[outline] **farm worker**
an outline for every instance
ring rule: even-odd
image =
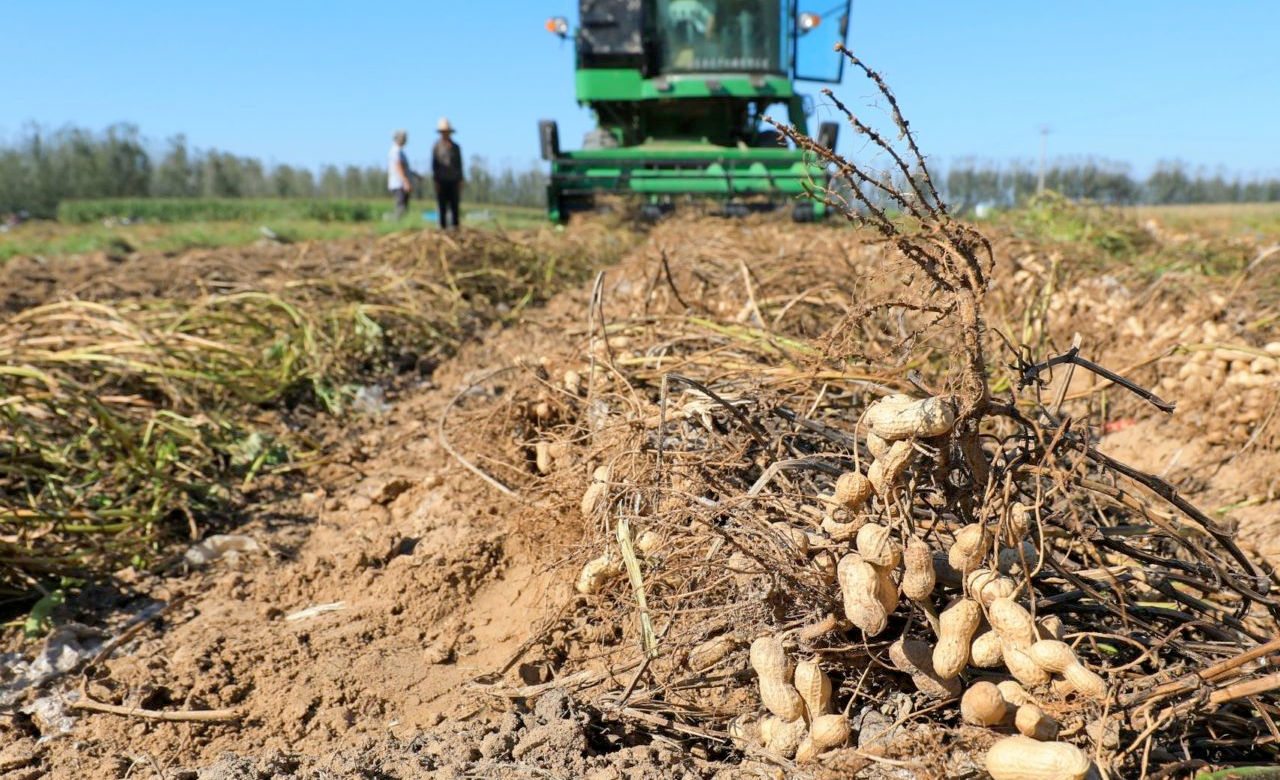
[[[672,0],[667,7],[667,18],[675,25],[687,25],[690,30],[701,36],[709,36],[711,28],[714,22],[715,12],[702,0]]]
[[[447,118],[441,118],[436,126],[440,136],[433,149],[433,176],[438,204],[439,220],[441,228],[449,228],[451,219],[453,228],[458,226],[459,212],[459,203],[464,181],[462,157],[460,147],[451,139],[454,129]]]
[[[392,134],[393,143],[388,156],[388,189],[395,199],[395,217],[398,221],[404,214],[407,208],[412,190],[412,180],[416,175],[410,168],[407,157],[404,151],[404,146],[407,142],[407,132],[401,128]]]

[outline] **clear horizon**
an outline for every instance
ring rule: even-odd
[[[434,9],[423,3],[392,2],[374,12],[336,4],[314,4],[306,14],[282,6],[230,0],[212,8],[138,0],[109,6],[77,0],[53,6],[16,3],[4,10],[10,61],[31,64],[9,80],[0,107],[0,141],[13,142],[32,121],[50,131],[70,124],[99,132],[115,122],[134,123],[155,150],[163,150],[169,137],[182,132],[191,148],[220,150],[315,170],[327,164],[383,165],[392,129],[408,128],[412,161],[425,158],[438,116],[449,115],[466,154],[521,168],[537,162],[537,119],[556,118],[569,149],[590,126],[589,115],[574,102],[572,45],[546,34],[541,23],[551,15],[577,16],[573,0],[536,3],[500,0]],[[1182,160],[1191,168],[1243,179],[1280,174],[1274,146],[1280,111],[1273,94],[1280,71],[1280,50],[1269,39],[1280,26],[1280,6],[1231,1],[1211,6],[1188,2],[1027,6],[1009,1],[972,4],[855,0],[849,45],[863,60],[886,76],[932,164],[947,167],[971,158],[999,165],[1038,160],[1042,126],[1047,124],[1049,161],[1086,158],[1129,165],[1135,176],[1145,176],[1160,160]],[[848,75],[835,94],[855,109],[873,96],[869,85]],[[840,151],[859,154],[845,126]],[[821,85],[800,84],[814,95]]]

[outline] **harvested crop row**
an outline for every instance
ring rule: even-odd
[[[53,300],[14,311],[0,323],[0,564],[0,598],[19,596],[62,576],[80,577],[134,563],[145,565],[179,532],[194,538],[238,500],[239,490],[255,477],[316,457],[305,428],[313,417],[339,417],[350,410],[362,384],[393,383],[402,371],[413,381],[483,327],[518,315],[522,306],[545,300],[563,284],[580,282],[592,266],[626,244],[625,234],[587,230],[573,238],[544,236],[522,245],[491,234],[390,236],[363,253],[330,244],[288,248],[288,258],[268,253],[211,268],[207,252],[165,261],[154,282],[176,297]],[[75,289],[82,296],[107,297],[128,284],[118,267]],[[16,262],[2,272],[12,280],[23,273]]]

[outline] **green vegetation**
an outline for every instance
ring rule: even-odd
[[[281,271],[267,255],[242,259],[220,295],[203,294],[204,260],[176,258],[166,269],[174,299],[60,300],[9,314],[0,324],[0,601],[30,598],[38,586],[48,593],[68,578],[92,577],[127,565],[150,566],[180,534],[194,539],[236,512],[246,487],[264,475],[301,470],[315,460],[326,419],[348,414],[363,385],[393,383],[405,366],[433,365],[489,323],[516,318],[567,285],[577,284],[627,246],[617,233],[577,236],[545,230],[514,239],[495,233],[420,233],[385,237],[368,253],[337,252],[323,245],[309,248]]]
[[[1235,235],[1251,233],[1280,239],[1280,203],[1245,203],[1233,204],[1212,204],[1152,206],[1135,206],[1125,211],[1139,221],[1154,219],[1169,229],[1183,231],[1188,230],[1205,231],[1226,235]]]
[[[1280,238],[1280,204],[1144,207],[1140,209],[1108,207],[1088,201],[1074,201],[1051,192],[1031,200],[1025,207],[999,211],[990,219],[1013,235],[1057,250],[1078,270],[1098,270],[1120,266],[1153,275],[1176,271],[1192,271],[1198,274],[1215,275],[1239,272],[1257,256],[1259,233]],[[1194,228],[1194,235],[1177,232]],[[1257,228],[1242,229],[1247,224]]]
[[[352,204],[367,207],[371,212],[370,222],[327,221],[292,217],[268,216],[269,209],[259,217],[250,216],[238,221],[208,221],[174,222],[154,220],[123,225],[121,219],[130,216],[130,209],[110,207],[114,204],[149,203],[135,200],[87,202],[94,211],[110,215],[98,221],[70,224],[42,221],[24,223],[0,235],[0,263],[15,256],[58,256],[102,251],[111,254],[126,254],[132,251],[179,251],[187,249],[243,245],[266,239],[266,231],[283,241],[327,240],[353,236],[373,237],[401,230],[434,227],[436,222],[422,218],[423,211],[434,210],[434,204],[415,203],[414,208],[399,221],[390,219],[391,202],[384,200],[356,201]],[[539,226],[545,223],[545,213],[539,208],[472,204],[463,209],[462,217],[464,225],[510,229]],[[285,214],[293,201],[220,201],[246,205],[246,214],[252,214],[253,204],[265,204]],[[205,208],[198,201],[180,208],[197,212]],[[62,204],[67,211],[78,208],[78,201]],[[156,201],[160,204],[185,202]]]
[[[1057,193],[1049,192],[1042,196],[1033,198],[1024,208],[1010,210],[1003,218],[1015,234],[1053,242],[1085,246],[1114,258],[1124,258],[1146,251],[1155,245],[1155,239],[1136,222],[1117,210],[1086,201],[1072,201]]]
[[[70,200],[60,203],[56,213],[56,220],[65,224],[81,224],[109,219],[143,220],[169,223],[203,221],[270,220],[274,219],[311,220],[322,222],[363,222],[378,218],[387,208],[387,198],[377,201],[369,200],[285,199],[181,198],[118,198],[90,200]]]

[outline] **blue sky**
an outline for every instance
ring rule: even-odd
[[[97,129],[116,121],[133,121],[155,143],[183,131],[191,144],[313,167],[326,163],[382,164],[391,129],[408,127],[412,160],[424,155],[437,117],[448,114],[466,153],[525,166],[538,158],[536,120],[558,118],[565,147],[587,130],[590,117],[573,101],[572,48],[542,30],[548,15],[575,17],[575,0],[390,1],[377,4],[338,2],[91,0],[0,0],[0,56],[6,76],[0,90],[0,139],[12,140],[29,120],[51,128],[70,123]],[[887,76],[930,159],[944,165],[969,156],[997,162],[1038,156],[1041,124],[1048,124],[1050,157],[1088,155],[1131,163],[1139,174],[1168,157],[1244,175],[1280,173],[1280,2],[1173,0],[926,2],[907,0],[855,0],[850,42],[856,53]],[[868,84],[848,77],[837,93],[851,106],[873,97]]]

